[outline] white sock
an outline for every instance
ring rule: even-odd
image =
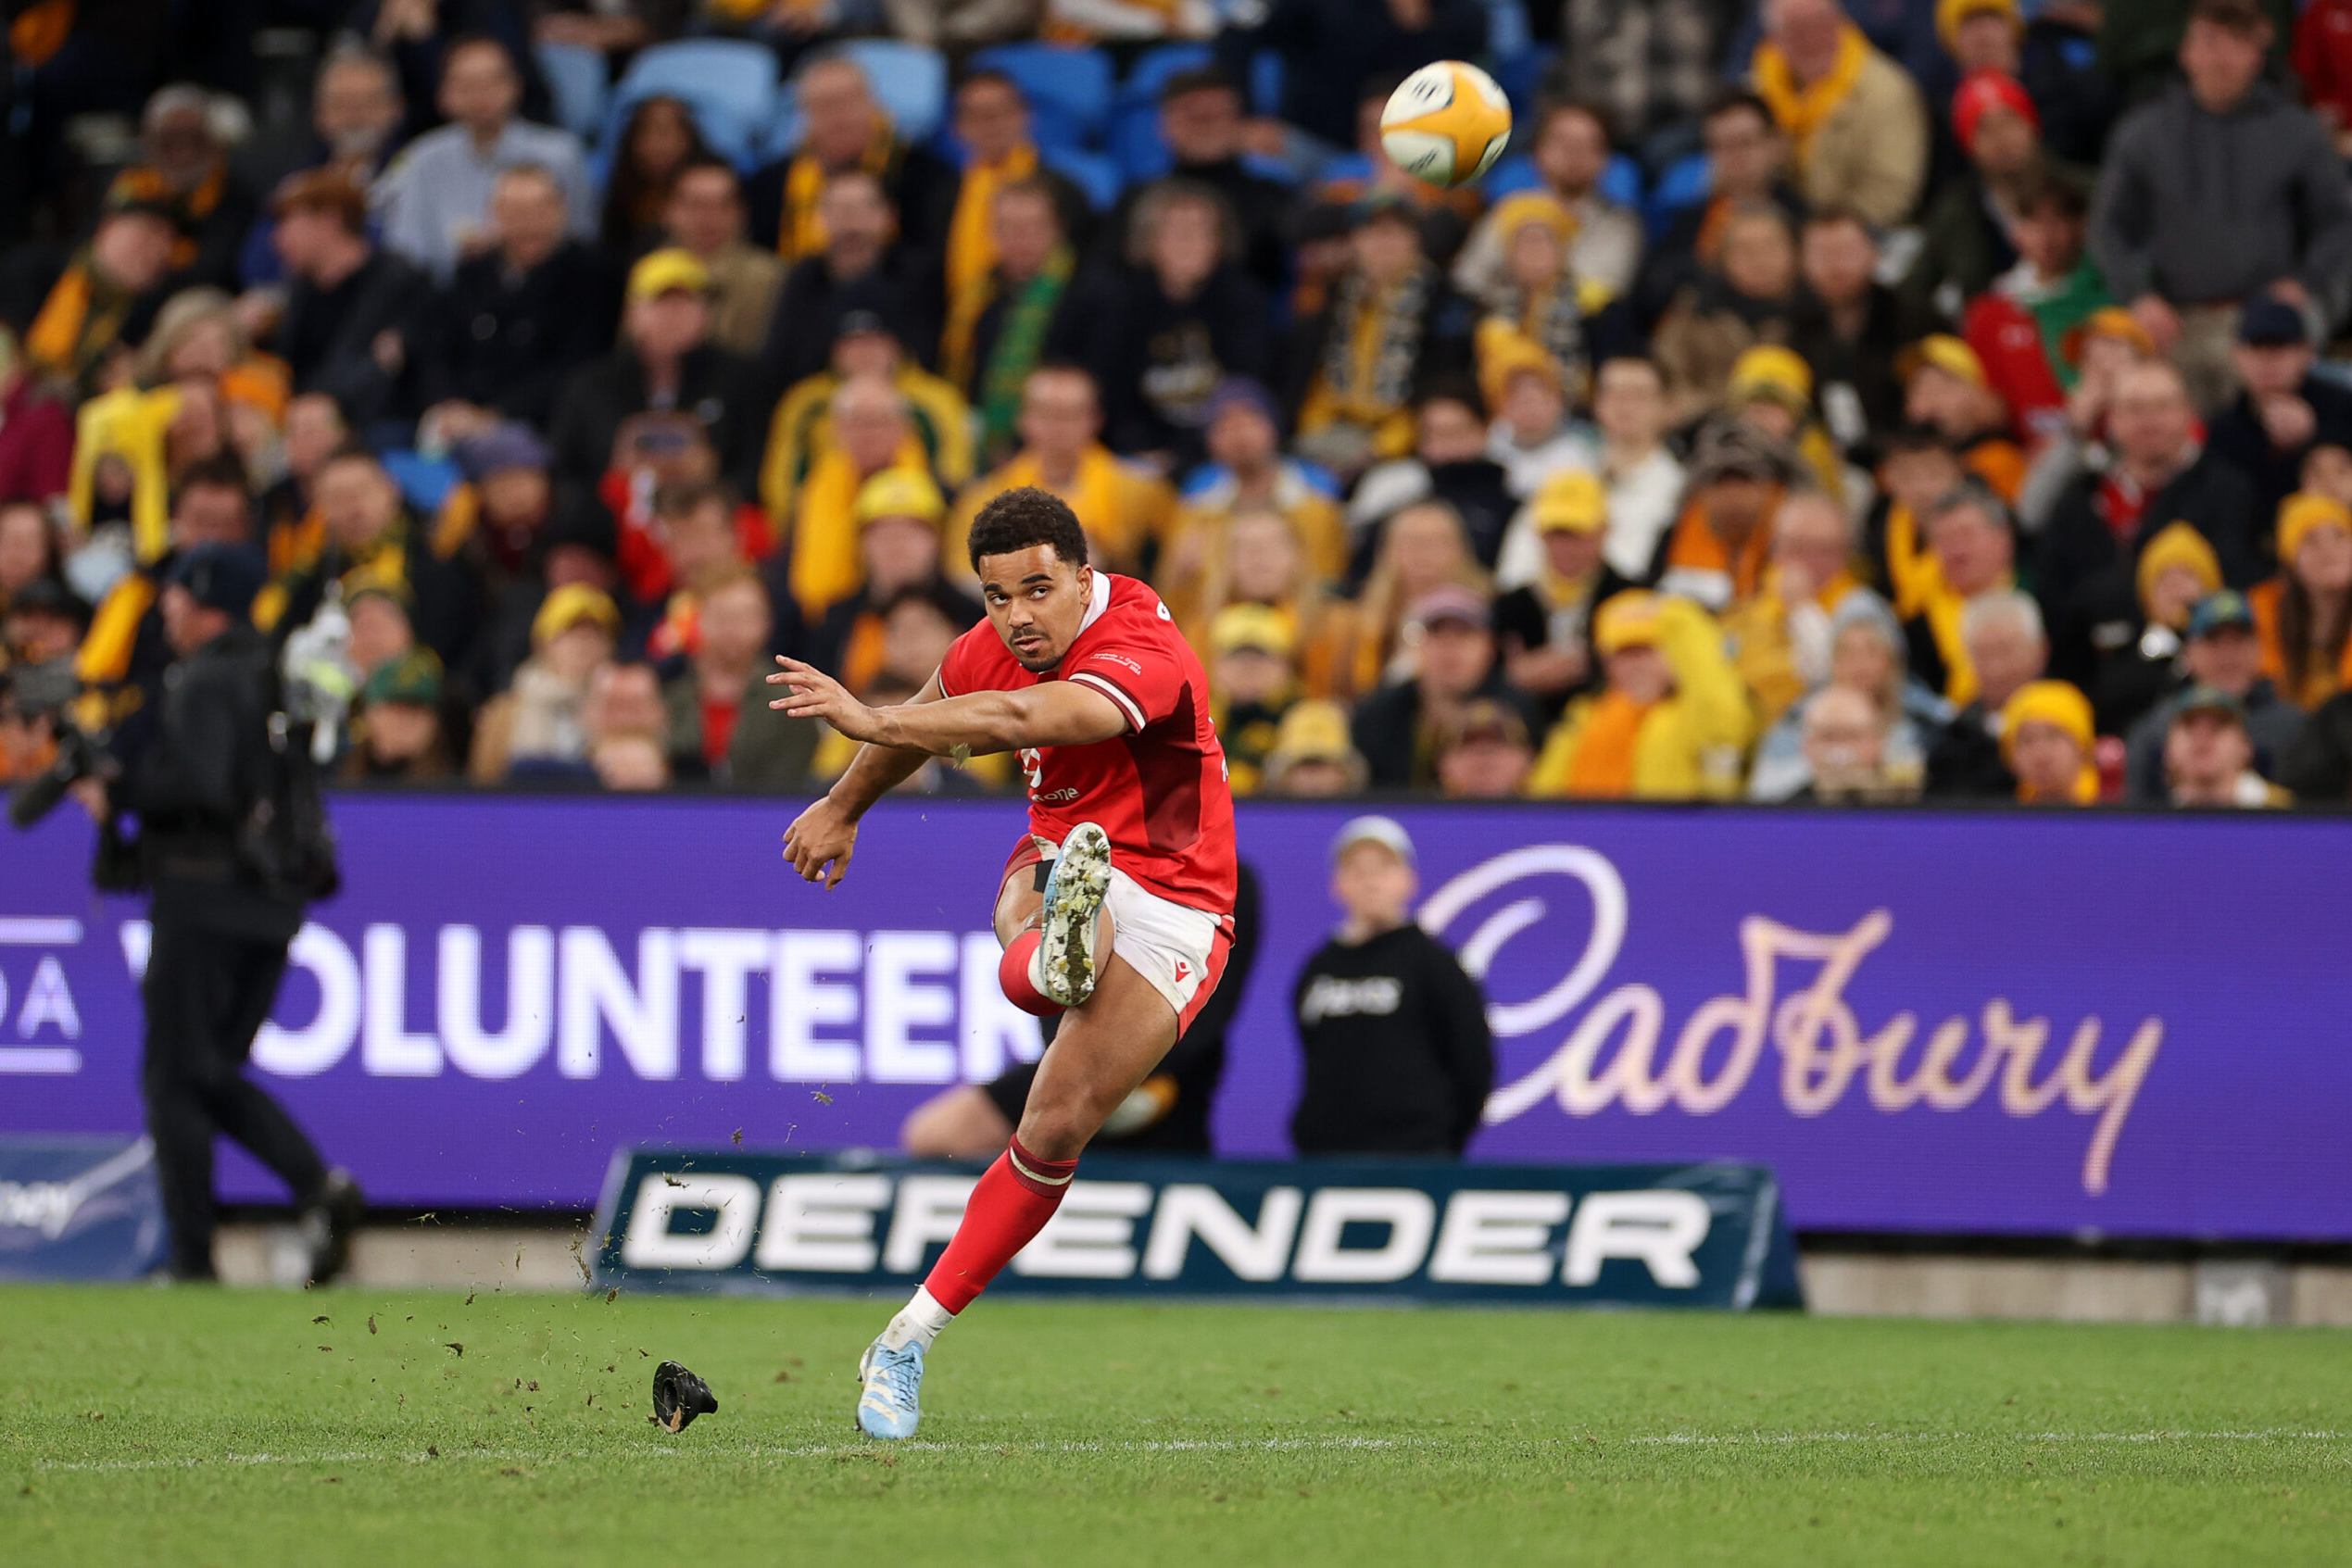
[[[881,1336],[881,1343],[889,1349],[901,1349],[911,1342],[928,1351],[941,1330],[952,1321],[952,1314],[923,1287],[919,1287],[906,1306],[894,1316]]]

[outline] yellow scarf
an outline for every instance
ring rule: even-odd
[[[805,151],[793,157],[786,173],[784,211],[776,242],[777,253],[787,260],[796,260],[823,250],[828,238],[818,209],[820,198],[830,176],[812,154]],[[895,144],[887,123],[879,125],[859,166],[880,180],[886,177],[893,158]]]
[[[1002,490],[1031,486],[1050,491],[1071,507],[1088,534],[1115,558],[1131,562],[1141,546],[1137,520],[1126,517],[1123,507],[1124,486],[1118,462],[1100,443],[1090,445],[1079,459],[1073,483],[1066,487],[1047,483],[1036,456],[1025,450],[1000,470]]]
[[[1752,59],[1753,84],[1791,142],[1794,162],[1800,169],[1805,165],[1813,134],[1835,113],[1855,87],[1868,58],[1869,47],[1862,31],[1849,23],[1842,29],[1837,56],[1830,71],[1808,87],[1798,87],[1784,53],[1772,42],[1760,44]]]
[[[1632,794],[1637,746],[1641,727],[1654,705],[1638,702],[1616,690],[1607,690],[1593,702],[1578,736],[1566,771],[1565,793],[1572,797],[1593,798],[1625,798]]]
[[[957,299],[975,282],[985,279],[998,259],[992,227],[994,198],[1007,185],[1033,175],[1038,167],[1036,147],[1024,142],[997,163],[973,162],[964,170],[948,236],[945,267],[948,298]]]
[[[816,459],[799,494],[791,529],[789,586],[810,624],[814,624],[835,604],[856,591],[863,579],[854,504],[865,482],[849,458],[836,446]],[[911,434],[903,440],[891,466],[917,472],[928,472],[921,445]]]
[[[1956,708],[1966,706],[1979,696],[1981,687],[1962,634],[1962,620],[1968,598],[1945,586],[1939,572],[1918,613],[1925,617],[1947,674],[1943,695]],[[2013,586],[2013,579],[2006,578],[1992,591],[2005,591]]]
[[[1898,620],[1909,620],[1924,610],[1931,597],[1943,588],[1939,561],[1923,545],[1917,521],[1909,506],[1898,500],[1892,503],[1888,513],[1884,541],[1889,590]]]
[[[2039,793],[2024,781],[2020,781],[2018,787],[2018,800],[2028,804],[2056,804],[2094,805],[2100,800],[2100,781],[2096,768],[2086,761],[2062,799]]]

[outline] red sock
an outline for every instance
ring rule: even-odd
[[[1030,979],[1030,961],[1042,941],[1042,933],[1033,929],[1017,935],[1001,955],[1000,966],[1000,983],[1004,994],[1015,1006],[1031,1014],[1043,1017],[1058,1015],[1066,1010],[1038,991]]]
[[[1061,1162],[1039,1160],[1022,1148],[1016,1137],[984,1174],[973,1191],[956,1234],[924,1282],[924,1288],[950,1313],[959,1312],[987,1286],[1002,1267],[1040,1231],[1057,1209],[1076,1169],[1076,1161]]]

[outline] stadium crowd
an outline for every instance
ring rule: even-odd
[[[2223,807],[2352,802],[2352,369],[2325,357],[2352,317],[2352,0],[12,0],[0,260],[0,635],[17,677],[0,698],[0,776],[44,767],[56,718],[25,695],[28,667],[70,658],[84,721],[132,726],[167,662],[159,590],[198,546],[249,551],[208,589],[280,639],[312,627],[354,692],[345,778],[795,792],[838,772],[848,746],[765,707],[771,654],[808,658],[875,703],[912,696],[982,608],[962,542],[975,509],[1009,486],[1043,485],[1072,504],[1102,566],[1149,578],[1208,665],[1237,791],[1892,802],[1924,797]],[[1420,185],[1382,155],[1378,110],[1407,70],[1444,56],[1486,62],[1519,105],[1511,156],[1466,189]],[[1013,787],[1011,758],[920,774],[935,791]]]

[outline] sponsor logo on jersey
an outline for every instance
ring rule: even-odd
[[[1118,653],[1106,651],[1090,655],[1089,659],[1113,663],[1138,676],[1143,672],[1138,661]]]

